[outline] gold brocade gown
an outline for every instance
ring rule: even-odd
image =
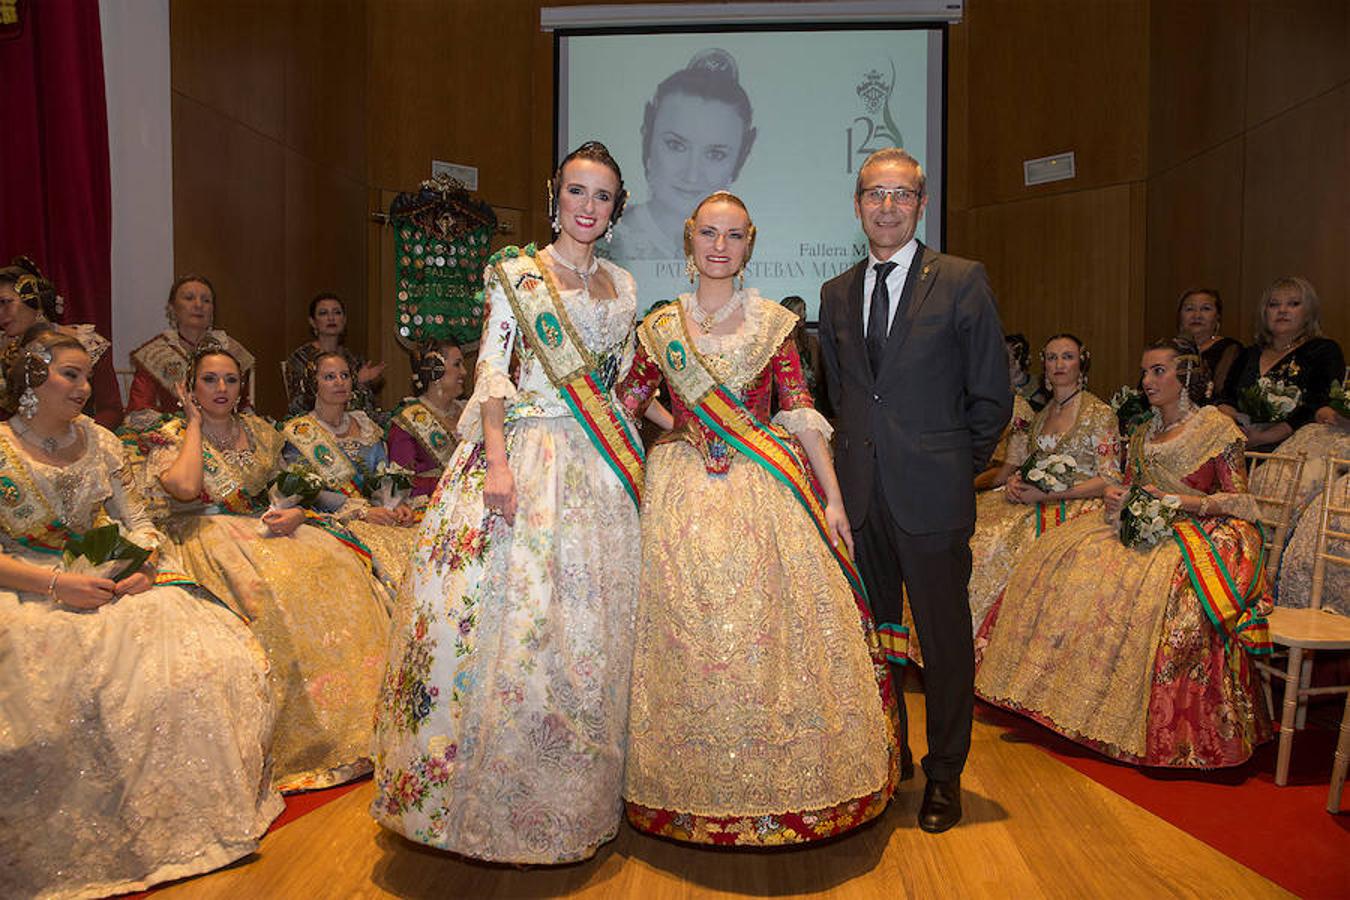
[[[816,841],[843,833],[882,813],[894,789],[898,762],[894,693],[871,622],[808,513],[775,475],[707,430],[676,395],[670,399],[676,426],[649,454],[642,511],[642,562],[630,705],[629,742],[624,794],[633,827],[653,834],[702,844],[764,846]],[[796,442],[792,435],[814,429],[827,439],[832,428],[812,406],[791,332],[797,320],[791,312],[754,294],[747,298],[744,326],[735,334],[693,336],[694,346],[720,379],[756,418],[769,423],[770,397],[776,390],[781,411],[771,419],[780,441]],[[654,349],[643,344],[622,392],[633,411],[649,400],[663,380]]]
[[[158,488],[160,508],[168,513],[164,526],[190,574],[247,617],[271,660],[270,685],[279,714],[271,748],[276,786],[285,791],[321,788],[346,781],[370,771],[371,717],[379,687],[390,624],[387,591],[371,573],[368,562],[313,520],[286,536],[270,536],[258,518],[262,509],[243,500],[263,493],[280,466],[282,438],[268,423],[250,414],[240,418],[249,436],[250,448],[240,451],[221,450],[206,443],[204,498],[187,504],[167,499]],[[153,497],[160,474],[177,459],[182,438],[182,420],[174,420],[149,435],[148,483]]]
[[[1324,491],[1330,490],[1332,505],[1344,507],[1350,504],[1350,476],[1342,476],[1330,489],[1325,485],[1326,457],[1350,458],[1350,429],[1336,425],[1312,423],[1300,428],[1280,445],[1277,452],[1282,455],[1307,454],[1301,482],[1294,495],[1295,506],[1279,570],[1275,593],[1277,606],[1308,607],[1311,599],[1312,573]],[[1326,565],[1322,606],[1350,616],[1350,567]],[[1252,474],[1251,493],[1264,497],[1282,497],[1288,489],[1289,466],[1279,461],[1262,463]],[[1327,551],[1350,559],[1350,542],[1333,538],[1329,540]],[[1350,532],[1350,517],[1332,515],[1330,526],[1333,531]]]
[[[1177,543],[1169,535],[1152,547],[1127,548],[1120,540],[1116,523],[1086,514],[1048,532],[1028,549],[980,633],[976,691],[983,698],[1023,714],[1106,755],[1136,764],[1202,768],[1236,765],[1249,758],[1256,744],[1270,735],[1270,723],[1258,696],[1254,671],[1238,641],[1229,641],[1211,624],[1194,589]],[[1173,495],[1207,496],[1206,515],[1194,517],[1243,596],[1264,594],[1261,533],[1253,523],[1259,510],[1246,488],[1242,434],[1229,418],[1211,407],[1202,407],[1167,441],[1150,440],[1146,422],[1132,436],[1127,482],[1153,485]]]
[[[977,630],[1004,587],[1017,561],[1037,538],[1054,527],[1088,511],[1102,509],[1103,501],[1099,498],[1049,500],[1036,504],[1011,503],[1002,489],[998,489],[977,495],[977,520],[971,541],[972,573],[969,585],[972,633]],[[1050,404],[1034,416],[1022,456],[1006,460],[1020,467],[1031,452],[1039,455],[1066,454],[1075,458],[1076,468],[1073,485],[1099,476],[1114,482],[1120,480],[1118,427],[1114,411],[1094,395],[1085,391],[1080,395],[1076,417],[1068,430],[1056,436],[1042,433],[1051,408]]]

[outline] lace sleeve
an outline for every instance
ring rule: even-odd
[[[475,375],[474,391],[466,403],[457,427],[459,437],[463,440],[477,442],[482,440],[482,404],[486,399],[499,398],[509,403],[516,397],[517,389],[510,377],[510,363],[517,330],[514,315],[494,267],[488,267],[484,275],[484,293],[485,311]]]
[[[809,430],[817,431],[828,443],[833,434],[833,429],[825,418],[815,409],[810,390],[802,371],[801,361],[795,341],[789,336],[781,345],[770,362],[776,386],[780,410],[773,418],[772,423],[795,435],[800,435]]]
[[[1255,497],[1249,493],[1245,471],[1242,442],[1235,442],[1227,446],[1217,455],[1209,459],[1198,469],[1184,479],[1185,483],[1204,492],[1207,496],[1202,499],[1200,515],[1226,515],[1255,522],[1261,519],[1260,506]]]
[[[104,464],[108,467],[111,494],[103,503],[110,517],[118,522],[126,533],[127,539],[140,546],[153,550],[159,549],[166,540],[156,527],[149,514],[132,466],[123,454],[120,441],[113,435],[100,427],[95,426],[90,432],[98,432],[99,451]]]

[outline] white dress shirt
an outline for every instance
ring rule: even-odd
[[[892,326],[907,274],[914,260],[918,246],[917,239],[913,237],[887,260],[878,259],[869,252],[868,263],[864,276],[862,317],[865,336],[870,314],[871,302],[877,274],[875,268],[877,264],[888,261],[898,264],[888,274],[886,284],[890,300],[887,334]]]

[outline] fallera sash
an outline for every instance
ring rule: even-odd
[[[259,504],[242,489],[242,476],[226,457],[217,454],[204,439],[202,443],[203,463],[203,499],[229,513],[248,514],[256,511]],[[139,455],[142,447],[160,446],[179,447],[183,439],[187,424],[180,415],[169,418],[157,428],[142,435],[138,443],[134,445]],[[128,444],[123,438],[124,448]]]
[[[24,454],[0,431],[0,527],[20,545],[39,552],[60,553],[72,535],[69,529],[32,480],[29,467]]]
[[[1038,538],[1045,532],[1063,523],[1067,518],[1067,503],[1062,499],[1056,502],[1037,502],[1035,509],[1035,534]]]
[[[522,249],[508,248],[490,259],[514,313],[519,331],[543,366],[548,377],[591,442],[619,479],[635,505],[640,506],[643,483],[644,450],[640,440],[612,400],[610,393],[601,389],[595,378],[597,360],[578,337],[549,273],[536,261],[534,245]]]
[[[1267,619],[1256,613],[1255,604],[1260,595],[1265,575],[1264,529],[1259,523],[1255,523],[1262,537],[1262,544],[1255,571],[1246,595],[1242,595],[1209,536],[1196,520],[1188,517],[1172,523],[1173,536],[1179,547],[1194,589],[1208,618],[1224,636],[1226,642],[1236,639],[1247,652],[1258,655],[1270,654],[1272,650]]]
[[[170,328],[134,350],[130,355],[132,362],[150,373],[164,390],[172,394],[183,381],[190,362],[191,351],[185,348],[183,341],[174,328]],[[255,364],[255,358],[222,330],[212,329],[206,335],[230,351],[236,358],[243,373],[248,376]],[[253,379],[249,378],[248,404],[253,406],[254,396]]]
[[[442,466],[447,463],[455,446],[455,439],[451,436],[438,416],[421,401],[412,400],[402,406],[393,416],[393,423],[397,424],[411,435],[429,454],[440,462]]]
[[[822,497],[805,458],[779,432],[759,421],[728,388],[721,384],[696,349],[685,324],[681,303],[671,303],[650,313],[639,325],[672,391],[710,429],[785,485],[804,509],[837,562],[862,611],[869,611],[864,584],[845,548],[831,540]],[[907,662],[908,629],[901,625],[888,623],[878,628],[878,637],[887,656],[892,662]]]
[[[316,420],[311,413],[292,418],[283,425],[282,434],[302,455],[308,465],[312,467],[328,486],[350,497],[361,497],[362,493],[355,480],[358,473],[355,466],[336,442],[331,432]]]

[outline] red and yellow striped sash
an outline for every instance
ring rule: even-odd
[[[577,335],[550,275],[535,259],[535,248],[531,245],[512,253],[512,247],[495,256],[491,262],[515,316],[520,333],[543,366],[550,380],[595,448],[617,477],[636,506],[640,507],[645,457],[641,442],[628,421],[613,402],[611,393],[601,389],[594,376],[599,362]]]
[[[1192,517],[1173,522],[1173,536],[1181,551],[1191,582],[1207,616],[1227,641],[1236,639],[1246,651],[1255,654],[1267,654],[1272,652],[1268,624],[1265,618],[1256,614],[1255,606],[1265,580],[1264,532],[1258,522],[1257,527],[1262,534],[1262,544],[1250,584],[1245,596],[1239,590],[1208,534]]]
[[[717,381],[695,348],[684,323],[680,303],[671,303],[649,314],[640,326],[671,389],[702,422],[730,445],[766,470],[785,486],[806,512],[841,569],[862,611],[871,619],[863,582],[846,549],[832,540],[819,487],[812,476],[808,462],[793,444],[771,427],[759,421],[727,388]],[[907,633],[898,625],[889,631],[887,656],[904,658],[907,647]]]

